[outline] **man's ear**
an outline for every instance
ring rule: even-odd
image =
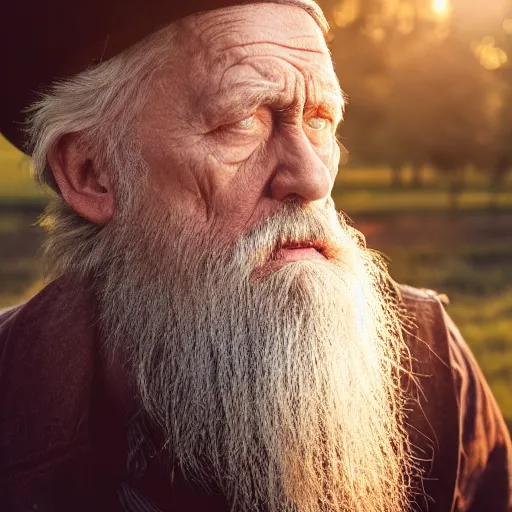
[[[66,134],[56,141],[48,151],[47,158],[55,179],[63,198],[76,213],[95,224],[102,225],[108,223],[114,214],[115,206],[115,199],[111,180],[106,170],[102,168],[90,150],[81,142],[78,134]]]

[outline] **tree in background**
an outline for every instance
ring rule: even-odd
[[[490,185],[493,194],[490,207],[496,206],[497,194],[502,187],[507,176],[512,170],[512,65],[503,67],[500,71],[499,76],[502,86],[502,90],[498,121],[497,133],[494,144],[491,148],[492,159],[489,167],[491,176]],[[512,59],[512,5],[509,5],[506,18],[502,25],[502,29],[501,36],[498,41]]]
[[[394,170],[394,184],[402,184],[401,169],[407,166],[414,169],[412,186],[422,186],[421,168],[426,165],[434,167],[450,184],[453,206],[464,183],[464,172],[470,165],[486,171],[498,185],[508,171],[512,158],[509,151],[511,145],[512,101],[510,67],[507,62],[506,44],[512,33],[512,20],[508,35],[503,21],[512,16],[509,1],[475,2],[468,0],[324,0],[321,4],[330,19],[333,30],[331,45],[340,81],[349,98],[347,119],[341,130],[341,138],[352,154],[352,163],[387,164]]]
[[[504,101],[500,116],[497,136],[492,149],[493,156],[490,168],[490,187],[493,195],[491,207],[496,206],[496,196],[503,185],[505,180],[512,169],[512,90],[508,89]]]
[[[409,51],[394,69],[394,83],[388,104],[390,121],[389,136],[394,147],[400,149],[406,161],[418,169],[415,180],[417,186],[420,182],[419,170],[426,163],[438,170],[442,177],[449,181],[452,207],[456,205],[456,200],[463,187],[465,170],[473,161],[478,160],[491,132],[491,121],[486,108],[486,99],[489,90],[487,76],[467,46],[447,39],[440,41],[417,45],[414,51]]]

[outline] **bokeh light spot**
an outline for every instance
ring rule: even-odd
[[[508,18],[510,19],[505,19],[503,22],[503,29],[505,33],[512,35],[512,18]]]
[[[346,0],[338,3],[333,10],[333,16],[334,22],[338,27],[342,28],[347,26],[353,23],[357,18],[359,14],[360,9],[359,0]]]
[[[501,48],[496,46],[496,40],[492,37],[484,37],[481,41],[472,43],[472,49],[475,54],[484,68],[491,71],[497,70],[504,66],[508,61],[507,53]]]
[[[433,10],[437,13],[442,14],[448,10],[448,0],[432,0],[432,6]]]

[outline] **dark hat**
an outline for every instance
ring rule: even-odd
[[[2,10],[0,29],[2,56],[2,76],[0,80],[0,132],[20,149],[24,150],[24,134],[23,130],[24,110],[36,99],[38,94],[56,80],[74,75],[92,65],[110,58],[171,22],[191,14],[249,2],[242,0],[8,0]],[[270,0],[251,0],[255,2]]]

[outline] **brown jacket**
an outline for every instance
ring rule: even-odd
[[[115,380],[104,366],[95,329],[94,302],[90,293],[76,283],[59,280],[52,283],[28,302],[0,315],[0,511],[13,512],[122,512],[140,510],[225,512],[229,510],[222,497],[188,486],[178,474],[171,483],[155,457],[144,461],[144,475],[135,483],[127,468],[131,464],[127,437],[130,418],[119,397],[132,396],[123,389],[116,389]],[[512,453],[509,434],[490,390],[464,341],[433,293],[402,287],[401,292],[405,306],[416,319],[417,328],[406,335],[422,390],[410,385],[413,406],[408,419],[408,428],[425,466],[424,495],[414,498],[413,510],[435,512],[504,512],[512,510],[511,495]],[[138,496],[147,496],[155,508],[138,507],[139,497],[128,506],[123,498],[130,489]]]

